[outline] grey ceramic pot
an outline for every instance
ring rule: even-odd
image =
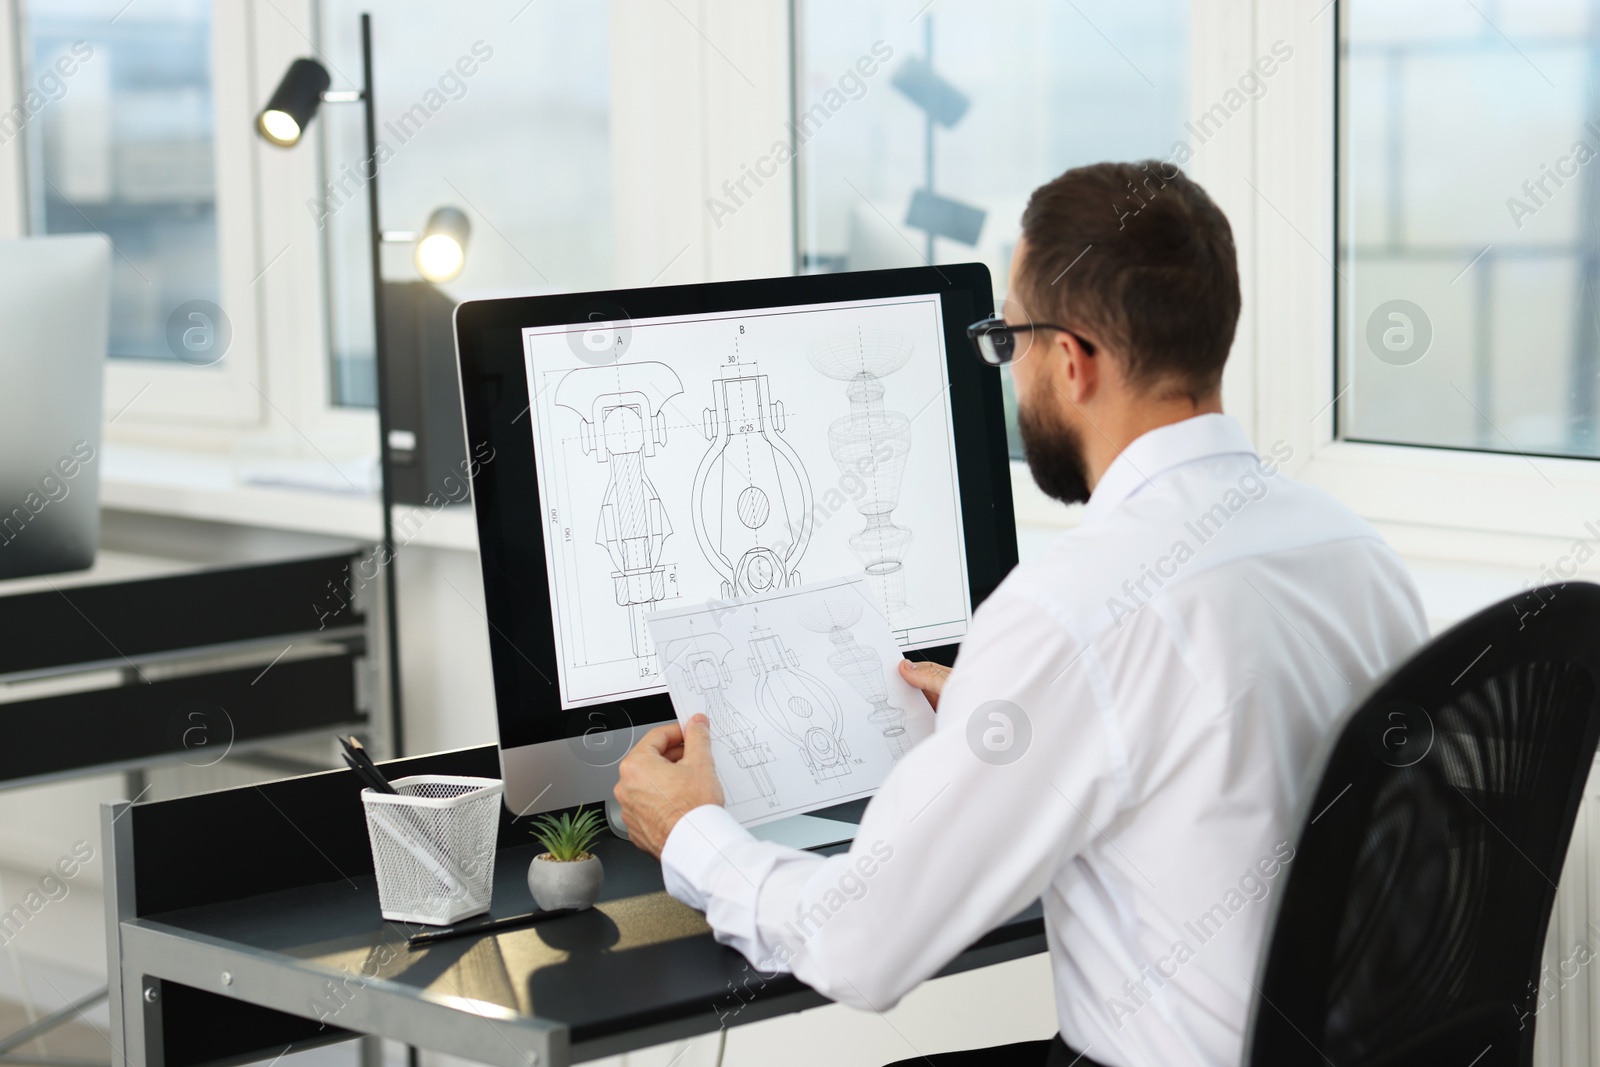
[[[544,853],[531,861],[528,874],[528,885],[536,903],[541,909],[550,910],[567,908],[588,909],[596,901],[603,882],[604,873],[601,861],[595,855],[583,860],[564,862],[542,858],[549,853]]]

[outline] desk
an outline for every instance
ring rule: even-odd
[[[657,863],[625,842],[608,837],[595,847],[607,869],[604,891],[595,909],[487,938],[453,940],[410,953],[403,939],[414,928],[381,920],[355,775],[338,771],[148,805],[107,804],[102,816],[107,862],[112,1038],[131,1067],[181,1067],[264,1058],[367,1033],[501,1067],[556,1067],[822,1005],[825,999],[789,975],[762,976],[736,952],[715,942],[701,915],[666,895]],[[494,916],[532,910],[525,871],[535,852],[525,825],[503,814],[495,875]],[[1043,919],[1036,904],[971,946],[942,973],[953,973],[1044,951]],[[497,750],[487,747],[393,762],[387,773],[497,774]]]
[[[213,533],[173,547],[141,531],[137,523],[106,517],[97,564],[84,572],[0,580],[0,725],[7,740],[0,748],[0,788],[20,787],[72,776],[181,761],[203,768],[235,753],[313,734],[325,736],[337,727],[368,729],[368,705],[387,696],[381,678],[374,678],[369,650],[382,656],[374,627],[381,614],[366,607],[381,589],[353,598],[351,573],[369,558],[369,546],[351,541],[306,538],[295,548],[236,543]]]

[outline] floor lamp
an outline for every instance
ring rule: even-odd
[[[265,141],[283,148],[295,147],[322,104],[361,103],[364,113],[365,159],[357,171],[367,185],[373,296],[374,347],[381,472],[382,534],[386,619],[391,757],[404,754],[393,514],[394,502],[392,445],[390,437],[390,388],[385,357],[385,314],[381,256],[383,243],[414,243],[414,261],[420,275],[429,282],[446,282],[461,273],[470,226],[465,213],[449,205],[434,210],[423,231],[384,231],[380,225],[378,181],[379,166],[372,70],[371,15],[361,14],[362,87],[358,90],[330,90],[331,78],[324,64],[313,58],[295,59],[255,121],[257,132]]]

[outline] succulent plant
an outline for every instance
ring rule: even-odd
[[[545,815],[536,820],[532,833],[535,838],[548,852],[553,861],[572,862],[590,858],[589,848],[606,827],[604,815],[599,809],[585,810],[580,806],[576,813],[565,813],[559,816]]]

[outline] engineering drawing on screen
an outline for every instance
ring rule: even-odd
[[[666,418],[661,409],[671,397],[683,391],[680,380],[671,368],[657,361],[573,370],[564,376],[557,387],[554,402],[580,415],[580,448],[610,470],[594,540],[608,551],[614,570],[611,574],[615,604],[629,612],[629,629],[633,655],[645,660],[654,652],[643,618],[652,606],[666,597],[665,567],[660,564],[662,549],[672,530],[661,501],[645,467],[645,459],[667,443]]]
[[[866,481],[867,491],[853,505],[868,523],[849,538],[850,548],[861,561],[882,610],[890,620],[903,619],[912,612],[907,602],[904,557],[913,537],[911,529],[894,523],[890,516],[899,503],[911,442],[910,419],[901,412],[885,410],[883,378],[904,367],[911,357],[915,343],[900,334],[859,328],[827,337],[811,347],[807,355],[814,368],[830,378],[845,381],[850,413],[834,420],[828,430],[829,451],[842,472],[856,474]]]
[[[757,595],[799,583],[798,562],[806,550],[812,530],[812,492],[809,477],[798,454],[783,436],[786,420],[782,401],[770,400],[769,378],[748,365],[729,366],[730,376],[717,378],[710,384],[715,407],[704,408],[703,427],[710,444],[696,473],[690,503],[696,533],[706,558],[722,577],[722,597]]]
[[[640,318],[603,334],[586,321],[523,329],[529,406],[520,418],[535,442],[537,502],[556,648],[556,683],[565,709],[662,693],[667,681],[646,618],[706,601],[784,594],[816,581],[857,578],[866,614],[883,617],[900,650],[927,648],[962,639],[971,616],[953,421],[939,296],[928,296]],[[814,784],[809,768],[845,777],[822,781],[834,795],[856,788],[865,776],[847,768],[889,762],[896,749],[894,676],[887,705],[849,658],[859,656],[850,643],[868,644],[864,623],[778,636],[845,709],[848,760],[826,748],[806,747],[777,728],[796,725],[791,710],[772,711],[756,697],[746,634],[728,635],[737,651],[719,669],[734,680],[719,698],[731,711],[720,748],[753,809],[766,808],[760,775],[769,775],[783,808]],[[697,704],[714,700],[708,674],[690,699]],[[800,638],[826,651],[810,660]]]
[[[852,686],[873,708],[866,718],[882,735],[892,759],[898,761],[910,748],[911,740],[907,735],[905,710],[891,704],[882,657],[871,648],[860,644],[850,629],[862,618],[862,604],[858,601],[829,599],[810,606],[801,612],[800,621],[809,630],[827,635],[836,648],[827,658],[829,666]]]

